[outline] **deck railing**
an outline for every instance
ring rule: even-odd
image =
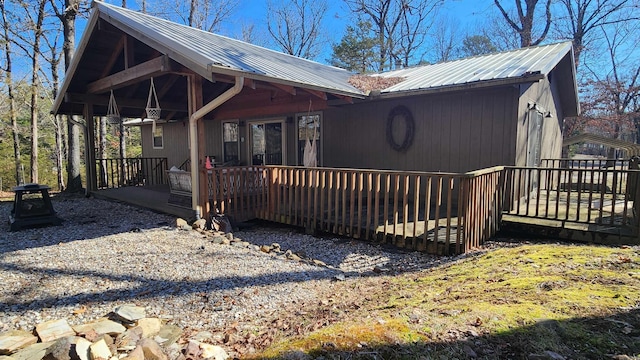
[[[501,210],[501,167],[465,174],[386,171],[350,169],[250,166],[249,167],[217,168],[208,172],[209,193],[211,200],[211,208],[238,219],[257,218],[304,227],[312,231],[320,231],[362,239],[390,243],[405,248],[441,254],[461,253],[480,245],[498,230]]]
[[[559,221],[563,227],[570,223],[590,225],[590,230],[604,230],[621,234],[638,235],[638,208],[640,204],[640,170],[611,169],[594,166],[582,167],[552,168],[505,167],[505,214],[522,217]]]
[[[165,172],[167,169],[167,158],[118,158],[116,159],[96,159],[97,177],[98,188],[101,189],[115,188],[127,186],[145,186],[152,185],[167,184],[167,180]]]
[[[586,169],[600,169],[621,170],[629,168],[629,159],[575,159],[563,158],[561,159],[542,159],[540,165],[543,168],[570,168],[575,169],[579,168]]]

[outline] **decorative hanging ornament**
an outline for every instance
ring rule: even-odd
[[[117,105],[115,99],[113,92],[113,90],[111,90],[110,95],[106,117],[109,123],[115,124],[120,123],[121,119]]]
[[[153,77],[150,80],[150,88],[146,108],[147,118],[151,119],[156,120],[160,119],[161,109],[158,100],[154,84]]]

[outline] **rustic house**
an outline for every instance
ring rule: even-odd
[[[53,108],[54,113],[83,115],[85,119],[108,115],[111,93],[123,118],[146,118],[151,89],[157,94],[160,117],[153,121],[142,121],[143,156],[168,158],[168,167],[184,165],[190,159],[192,181],[196,184],[207,157],[216,165],[304,165],[305,147],[314,148],[316,166],[329,167],[462,172],[498,165],[536,166],[542,158],[560,157],[563,119],[579,113],[572,44],[565,42],[429,65],[400,69],[367,77],[358,76],[341,69],[298,58],[95,0],[86,29]],[[192,208],[199,215],[206,200],[204,180],[200,180],[192,195]],[[97,189],[95,152],[89,151],[87,165],[87,190]],[[87,148],[94,149],[95,122],[87,119]]]

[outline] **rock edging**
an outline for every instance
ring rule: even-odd
[[[222,347],[206,343],[206,336],[194,336],[198,339],[182,340],[183,330],[174,325],[165,324],[163,319],[146,317],[145,308],[132,304],[125,304],[116,308],[113,312],[104,317],[89,323],[72,326],[64,319],[58,319],[36,324],[32,332],[13,330],[0,334],[0,360],[207,360],[225,360],[230,357]]]

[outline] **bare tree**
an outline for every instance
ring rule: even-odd
[[[13,36],[19,39],[16,43],[24,52],[26,56],[30,58],[31,62],[30,107],[31,138],[30,169],[30,182],[37,183],[39,170],[38,155],[39,128],[38,123],[38,101],[40,97],[40,81],[39,77],[40,71],[41,43],[44,36],[44,23],[46,12],[46,5],[49,0],[32,0],[36,3],[21,1],[19,4],[22,9],[23,19],[24,29],[14,29]],[[36,9],[34,18],[31,10],[32,6]]]
[[[270,0],[267,4],[267,29],[272,38],[280,49],[288,54],[309,59],[313,59],[319,55],[322,45],[324,44],[322,23],[327,12],[328,6],[326,0],[279,0],[278,4]]]
[[[51,0],[53,10],[62,24],[63,30],[63,44],[64,64],[65,70],[69,67],[75,51],[75,21],[84,0],[65,0],[60,4],[55,0]],[[81,167],[80,146],[80,129],[79,122],[76,117],[67,117],[67,191],[75,192],[82,190],[82,184],[80,168]]]
[[[534,20],[540,18],[536,10],[540,0],[515,0],[515,4],[517,13],[517,18],[513,18],[505,9],[499,0],[494,0],[495,4],[506,21],[519,35],[520,39],[520,46],[523,47],[538,45],[545,39],[550,28],[552,18],[551,13],[551,0],[546,0],[544,6],[545,22],[543,28],[534,40],[534,35],[535,25]]]
[[[432,59],[436,62],[443,62],[455,59],[456,57],[456,44],[460,42],[460,37],[456,21],[451,18],[440,18],[434,26],[434,30],[432,33],[433,40],[432,53]]]
[[[191,0],[187,1],[175,0],[167,0],[163,3],[159,2],[155,4],[159,7],[159,15],[176,20],[186,25],[210,32],[214,32],[219,30],[222,23],[230,17],[234,12],[239,2],[232,0],[219,0],[215,1],[199,0]],[[146,12],[146,7],[141,11]]]
[[[4,79],[5,85],[7,89],[7,94],[9,110],[9,115],[11,126],[15,164],[15,178],[16,184],[20,184],[25,181],[21,175],[22,166],[20,146],[20,141],[14,92],[11,43],[12,45],[12,37],[9,30],[11,23],[8,18],[5,4],[5,0],[0,0],[0,9],[2,17],[3,35],[4,50],[5,54]]]
[[[386,68],[391,68],[391,59],[393,52],[393,36],[396,32],[403,14],[403,7],[401,2],[394,0],[345,0],[348,6],[354,13],[364,16],[364,20],[368,20],[372,23],[374,34],[377,39],[378,61],[378,71],[382,71]]]
[[[430,29],[433,25],[436,14],[442,3],[441,1],[427,0],[408,1],[404,0],[401,15],[399,36],[394,42],[396,45],[393,50],[393,56],[404,66],[408,66],[417,51],[422,48],[426,37]],[[417,62],[421,61],[424,56],[424,52],[420,56]]]
[[[254,23],[240,23],[240,33],[237,35],[235,37],[245,42],[261,46],[268,46],[269,40],[269,36],[265,32],[260,30]]]
[[[633,51],[629,51],[629,46],[636,45],[640,31],[640,23],[636,22],[634,24],[622,23],[613,24],[602,31],[606,46],[604,63],[584,64],[585,68],[591,73],[592,80],[588,81],[584,98],[582,102],[583,114],[578,120],[582,129],[594,129],[613,138],[620,138],[627,129],[635,129],[636,135],[640,132],[640,64],[635,60]]]
[[[559,18],[556,22],[556,26],[559,36],[564,37],[569,37],[573,40],[576,67],[580,62],[580,58],[584,49],[589,46],[592,37],[588,36],[596,29],[614,23],[640,19],[640,15],[632,9],[632,0],[560,0],[561,7],[566,11],[565,16]]]
[[[399,55],[403,64],[408,64],[408,60],[412,57],[415,51],[421,46],[428,29],[431,24],[431,18],[433,14],[442,3],[442,0],[344,0],[350,10],[359,16],[363,16],[363,20],[371,22],[373,31],[377,39],[378,61],[378,71],[391,68],[393,59]]]
[[[51,79],[51,103],[57,95],[59,91],[59,84],[60,82],[59,71],[62,55],[59,50],[58,41],[61,34],[60,30],[61,25],[52,37],[43,37],[49,51],[42,54],[49,67]],[[57,180],[58,188],[61,192],[65,190],[65,185],[63,173],[64,163],[64,125],[61,115],[53,115],[51,118],[54,129],[55,141],[55,149],[54,153],[57,172]]]
[[[502,15],[495,13],[493,13],[488,15],[487,19],[481,24],[476,32],[477,32],[490,39],[499,51],[505,51],[519,48],[521,45],[518,32],[512,27],[504,21]]]

